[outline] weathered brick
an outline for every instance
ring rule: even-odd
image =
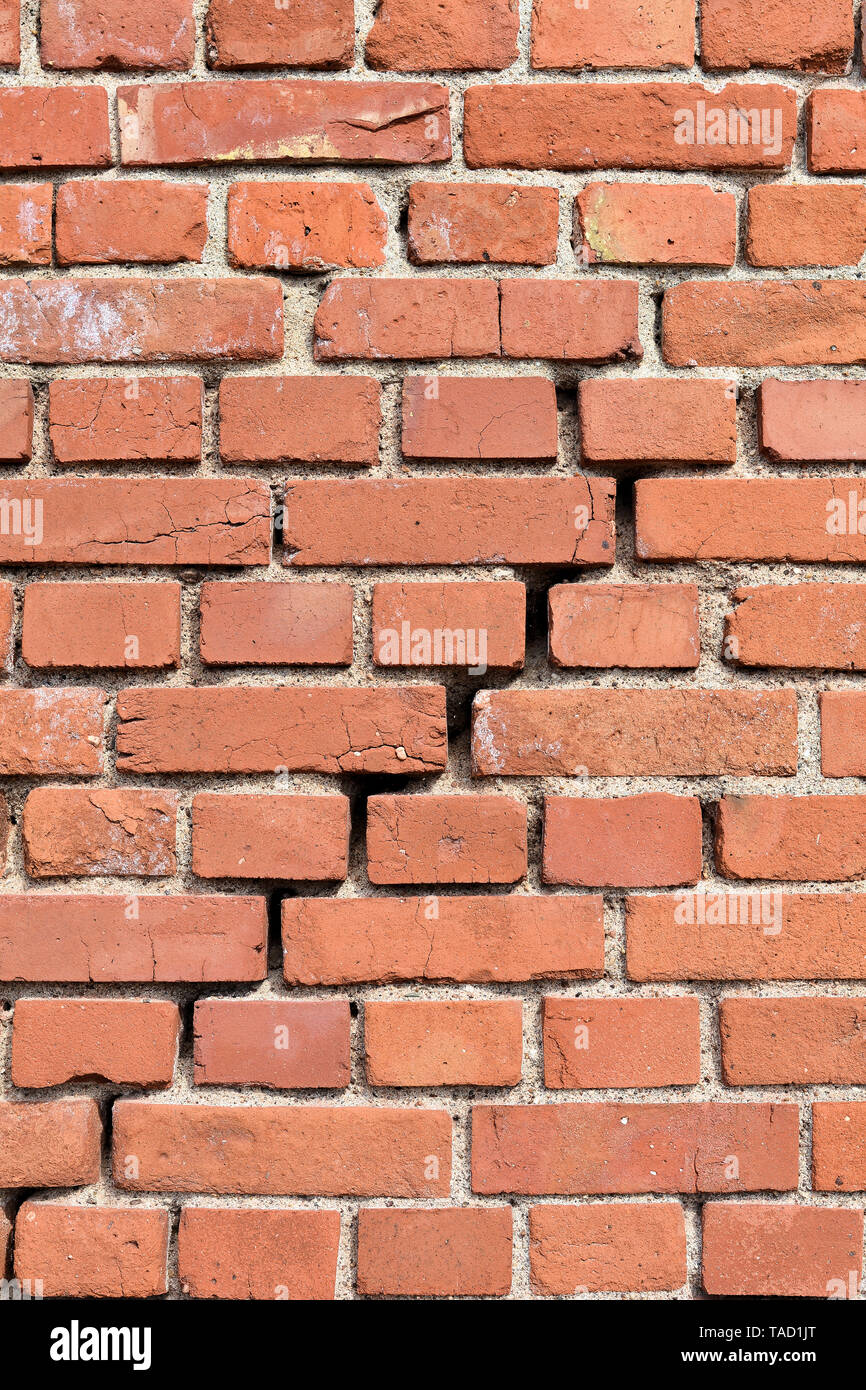
[[[760,267],[857,266],[866,248],[866,190],[852,185],[762,185],[749,190],[746,256],[751,265]]]
[[[20,0],[0,0],[0,67],[18,67],[20,60]],[[3,1265],[2,1257],[0,1258],[0,1269]]]
[[[557,189],[498,184],[415,182],[410,186],[408,212],[408,250],[410,260],[418,264],[467,263],[498,263],[544,265],[556,260],[559,196]]]
[[[367,64],[372,68],[408,72],[442,69],[456,70],[477,69],[499,70],[511,65],[518,56],[517,43],[519,20],[517,0],[461,0],[460,4],[440,5],[433,10],[422,0],[382,0],[366,42],[365,55]]]
[[[866,831],[863,827],[866,797],[807,795],[791,797],[749,796],[724,797],[719,804],[716,826],[716,860],[720,873],[729,878],[786,880],[791,881],[845,881],[866,878]]]
[[[594,978],[604,973],[603,905],[600,897],[529,896],[477,897],[334,899],[284,899],[282,906],[284,973],[288,984],[319,985],[408,981],[472,982]]]
[[[526,586],[515,581],[435,583],[377,583],[373,589],[372,616],[373,662],[381,666],[465,666],[478,672],[482,668],[518,669],[523,666],[525,645]]]
[[[225,69],[251,67],[288,66],[350,68],[354,57],[354,0],[305,0],[303,5],[276,6],[269,0],[210,0],[206,30],[209,62],[214,68]]]
[[[573,1089],[638,1088],[695,1085],[701,1080],[700,1038],[700,1002],[698,998],[561,999],[548,997],[544,1001],[543,1043],[545,1087]]]
[[[578,396],[582,457],[585,462],[626,466],[653,464],[660,466],[714,464],[733,464],[737,459],[736,397],[733,382],[723,380],[625,379],[592,378],[579,383]]]
[[[0,895],[0,980],[9,981],[72,983],[89,982],[182,982],[259,981],[266,976],[267,917],[265,899],[254,897],[69,895],[27,893]]]
[[[15,1273],[18,1281],[41,1280],[43,1296],[51,1298],[151,1298],[168,1292],[167,1268],[171,1213],[165,1209],[99,1207],[28,1201],[20,1208],[16,1224]]]
[[[29,793],[20,819],[26,871],[33,878],[92,875],[137,876],[169,876],[177,870],[175,853],[177,793],[118,789],[39,788]]]
[[[638,282],[624,280],[580,281],[513,279],[501,281],[501,343],[503,356],[604,363],[641,358],[643,351],[639,336],[638,315]]]
[[[497,356],[500,350],[499,322],[500,308],[496,282],[479,279],[366,279],[343,278],[333,281],[322,298],[314,319],[314,355],[317,361],[444,358]]]
[[[417,1197],[443,1197],[449,1193],[452,1136],[450,1113],[440,1109],[383,1108],[371,1106],[251,1106],[172,1104],[120,1101],[114,1105],[113,1147],[115,1184],[127,1190],[180,1192]],[[126,1159],[136,1159],[134,1174]]]
[[[402,398],[402,452],[406,459],[461,461],[490,460],[526,460],[556,462],[558,447],[557,403],[554,382],[542,377],[480,378],[410,376],[404,379]]]
[[[783,1204],[753,1203],[709,1203],[703,1207],[702,1286],[710,1297],[738,1296],[807,1297],[817,1299],[848,1297],[852,1279],[858,1288],[862,1266],[863,1210]]]
[[[228,249],[230,264],[241,267],[272,267],[285,270],[318,271],[334,268],[378,267],[384,263],[387,228],[386,215],[367,183],[301,183],[247,182],[233,184],[228,193]]]
[[[772,460],[781,462],[866,461],[866,383],[852,380],[822,380],[799,382],[764,379],[759,389],[759,427],[761,448]]]
[[[796,132],[797,104],[794,90],[775,84],[730,84],[716,92],[695,83],[599,83],[503,84],[469,87],[465,96],[464,147],[468,167],[576,170],[609,169],[784,169],[790,162]]]
[[[25,185],[6,185],[0,188],[0,267],[23,265],[51,265],[51,255],[53,186],[48,183]]]
[[[281,664],[350,665],[352,660],[353,637],[352,626],[353,593],[350,585],[334,583],[282,584],[270,580],[251,583],[208,582],[201,586],[201,660],[208,665],[270,665]]]
[[[567,68],[687,68],[693,65],[695,48],[694,8],[690,0],[615,0],[602,6],[576,6],[572,0],[534,0],[532,15],[531,60],[534,69]]]
[[[32,387],[28,381],[17,379],[0,380],[0,463],[20,463],[28,461],[31,457],[34,416],[34,399]]]
[[[28,584],[24,593],[22,657],[30,667],[53,669],[80,667],[87,669],[155,669],[177,667],[180,663],[181,585],[172,583],[35,582]]]
[[[672,1202],[646,1203],[531,1206],[529,1213],[530,1259],[533,1292],[549,1296],[571,1295],[577,1288],[592,1292],[654,1292],[678,1290],[687,1280],[687,1259],[684,1214],[681,1205]]]
[[[842,670],[866,670],[866,632],[862,632],[866,598],[866,586],[853,584],[809,583],[736,589],[731,597],[740,606],[726,617],[725,651],[743,666],[772,666]]]
[[[350,1006],[347,1000],[294,1001],[259,999],[207,999],[196,1001],[194,1012],[194,1079],[197,1084],[258,1086],[278,1089],[343,1088],[350,1082]]]
[[[513,1086],[520,1082],[522,1065],[522,1000],[392,1000],[370,1001],[365,1004],[364,1025],[367,1081],[373,1086],[430,1087],[463,1085],[482,1086]]]
[[[809,170],[814,174],[866,172],[866,91],[820,88],[811,93],[807,100],[807,145]]]
[[[554,667],[695,668],[700,662],[699,608],[697,587],[690,585],[627,585],[559,584],[548,590],[549,626],[549,658]]]
[[[695,883],[701,877],[702,851],[702,822],[700,802],[696,797],[675,796],[667,793],[654,793],[601,799],[582,797],[547,796],[544,803],[543,882],[588,887],[656,887]]]
[[[156,378],[88,378],[51,381],[49,388],[50,434],[54,460],[63,465],[140,462],[180,463],[200,461],[202,446],[202,381],[196,377],[160,377]]]
[[[207,222],[208,185],[175,183],[153,180],[81,181],[64,183],[57,193],[55,224],[56,251],[59,264],[200,262],[208,235]]]
[[[107,699],[104,690],[84,687],[68,688],[46,687],[33,689],[3,689],[0,693],[0,772],[4,776],[95,776],[103,770],[104,707]]]
[[[112,163],[108,113],[108,94],[105,88],[94,86],[4,87],[0,93],[0,120],[4,137],[0,145],[0,168],[9,171],[86,166],[105,167]]]
[[[184,1291],[194,1298],[321,1301],[334,1299],[340,1238],[340,1214],[337,1210],[187,1207],[182,1210],[178,1234],[178,1272]]]
[[[0,670],[11,671],[13,662],[14,588],[10,583],[0,582]]]
[[[382,884],[467,883],[514,883],[525,875],[527,868],[527,816],[525,804],[504,796],[452,796],[386,795],[370,797],[367,803],[367,871],[370,882]]]
[[[727,998],[720,1001],[719,1012],[723,1076],[726,1084],[733,1086],[792,1084],[863,1084],[866,1077],[866,1045],[863,1032],[866,1021],[866,999],[810,996],[797,998]]]
[[[846,0],[826,0],[820,5],[791,6],[786,0],[700,0],[701,46],[701,65],[707,69],[745,69],[756,67],[842,73],[851,65],[854,47],[854,27],[851,9]]]
[[[402,83],[230,80],[121,87],[117,93],[123,165],[182,165],[216,161],[301,163],[326,159],[331,162],[416,164],[448,160],[451,156],[448,89],[440,84],[423,82]]]
[[[292,482],[286,486],[285,563],[296,565],[348,565],[610,564],[614,562],[614,482],[610,479],[581,476],[565,478],[430,478]]]
[[[815,1102],[812,1107],[812,1186],[816,1191],[859,1192],[866,1190],[866,1103],[848,1100],[840,1102]]]
[[[168,1001],[129,999],[19,999],[15,1004],[12,1040],[12,1080],[16,1087],[50,1087],[76,1080],[100,1078],[117,1085],[150,1087],[171,1085],[178,1052],[180,1013],[177,1004]]]
[[[825,777],[845,777],[866,775],[866,697],[862,691],[826,691],[820,695],[822,772]]]
[[[473,703],[472,755],[474,775],[709,776],[794,775],[797,762],[797,698],[793,691],[711,690],[693,688],[628,690],[578,689],[482,691]]]
[[[108,362],[206,361],[228,357],[238,361],[255,361],[283,355],[282,293],[279,285],[263,277],[258,279],[86,279],[6,280],[0,287],[0,361],[34,364]]]
[[[510,1292],[512,1281],[512,1210],[507,1207],[483,1207],[409,1211],[369,1208],[359,1211],[358,1238],[358,1292],[363,1295],[437,1298],[503,1296]]]
[[[347,796],[291,796],[284,793],[251,795],[198,793],[192,803],[192,869],[197,876],[205,878],[267,878],[279,880],[337,880],[347,877],[350,821]]]
[[[161,0],[157,3],[143,3],[139,0],[42,0],[40,11],[41,56],[44,67],[63,69],[98,68],[121,68],[185,69],[192,65],[195,43],[195,23],[192,0]]]
[[[587,1102],[571,1104],[475,1106],[472,1121],[472,1191],[489,1195],[502,1193],[527,1194],[685,1193],[792,1190],[798,1185],[798,1107],[791,1104],[727,1103],[710,1102],[634,1104]]]
[[[98,1109],[94,1100],[82,1098],[35,1103],[0,1101],[0,1184],[5,1188],[75,1187],[89,1185],[99,1179],[102,1130]]]
[[[665,361],[672,366],[733,366],[738,367],[820,365],[841,365],[866,362],[866,286],[858,280],[774,280],[745,282],[686,282],[664,292],[661,347]]]
[[[588,264],[732,266],[736,250],[736,200],[732,194],[716,191],[700,184],[660,185],[633,183],[588,183],[574,202],[574,247]]]
[[[436,686],[386,687],[375,688],[231,686],[206,688],[128,689],[118,695],[117,767],[124,772],[276,772],[280,770],[332,772],[422,773],[443,768],[448,757],[444,689]]]
[[[280,377],[227,377],[220,383],[220,456],[224,463],[344,464],[349,465],[378,463],[381,414],[379,382],[364,376],[326,377]]]

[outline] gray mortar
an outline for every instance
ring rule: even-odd
[[[212,892],[352,897],[405,895],[424,891],[408,887],[385,892],[366,881],[362,843],[355,823],[349,877],[339,886],[198,880],[190,870],[189,805],[195,791],[273,791],[272,778],[252,775],[135,778],[115,771],[113,696],[130,686],[444,684],[462,714],[444,773],[407,779],[412,791],[501,791],[528,804],[531,866],[517,893],[556,893],[540,881],[541,805],[545,794],[612,796],[660,790],[699,795],[706,812],[726,793],[853,793],[862,791],[862,779],[827,780],[820,775],[818,690],[864,687],[858,673],[738,670],[720,657],[723,623],[733,589],[742,585],[816,580],[863,581],[862,565],[723,563],[644,564],[635,560],[629,483],[619,489],[616,565],[611,569],[549,571],[509,566],[283,569],[279,546],[269,566],[210,570],[206,567],[3,567],[17,591],[14,669],[0,677],[6,687],[96,685],[108,691],[105,773],[76,785],[170,787],[180,790],[177,876],[167,879],[92,878],[33,882],[26,877],[18,834],[13,831],[2,892]],[[711,76],[699,70],[533,73],[528,61],[530,0],[521,0],[520,59],[504,73],[376,73],[363,69],[363,44],[376,7],[372,0],[356,0],[356,51],[352,71],[335,73],[293,68],[219,74],[208,70],[201,29],[209,0],[194,0],[199,29],[195,65],[190,73],[49,72],[38,61],[37,0],[23,0],[21,72],[0,74],[0,86],[94,84],[110,90],[142,79],[154,84],[195,78],[438,81],[451,86],[453,158],[446,164],[403,166],[266,164],[28,174],[8,180],[17,183],[75,178],[160,178],[210,184],[209,237],[201,265],[48,267],[25,271],[28,279],[139,274],[165,278],[242,275],[226,261],[225,191],[237,179],[367,181],[388,215],[387,262],[373,275],[625,279],[640,281],[642,361],[599,367],[536,361],[353,362],[325,368],[311,358],[313,316],[325,287],[339,274],[281,275],[286,311],[286,348],[282,361],[253,364],[153,364],[51,368],[0,365],[0,376],[32,380],[37,404],[33,462],[23,468],[0,468],[7,477],[71,476],[52,462],[47,429],[47,384],[56,377],[198,374],[207,386],[203,465],[145,468],[144,476],[251,476],[268,479],[277,502],[286,478],[430,475],[431,468],[403,463],[399,442],[399,387],[404,374],[547,376],[568,394],[560,417],[560,456],[554,468],[501,464],[440,467],[437,475],[526,476],[617,473],[603,467],[581,467],[575,427],[574,388],[586,376],[736,377],[740,390],[738,459],[735,468],[700,470],[716,477],[838,476],[843,467],[772,464],[757,452],[754,391],[761,378],[865,378],[863,367],[668,370],[658,349],[660,291],[687,280],[785,280],[793,273],[749,268],[742,255],[745,188],[761,182],[827,183],[806,170],[803,119],[790,170],[767,174],[600,170],[577,174],[466,168],[462,153],[462,93],[476,83],[698,81],[713,92],[730,81],[779,82],[803,97],[818,86],[860,88],[859,2],[854,4],[858,38],[853,70],[844,77],[760,70]],[[505,1199],[473,1195],[468,1177],[469,1110],[476,1103],[727,1100],[799,1101],[803,1136],[799,1203],[862,1208],[862,1195],[809,1191],[811,1101],[866,1099],[866,1086],[725,1087],[721,1079],[715,1008],[723,996],[864,995],[863,983],[699,983],[638,985],[624,978],[624,891],[606,891],[607,968],[603,981],[468,985],[355,986],[346,990],[286,989],[276,963],[262,985],[2,985],[0,1002],[32,997],[170,998],[185,1006],[186,1025],[173,1086],[145,1093],[154,1101],[214,1104],[295,1105],[317,1103],[446,1108],[454,1118],[454,1174],[449,1198],[420,1201],[136,1194],[114,1188],[106,1155],[101,1181],[89,1188],[35,1194],[50,1201],[169,1207],[176,1220],[182,1205],[339,1208],[343,1214],[336,1297],[354,1298],[355,1214],[360,1206],[502,1205]],[[477,689],[603,688],[794,688],[799,694],[800,766],[796,778],[490,778],[470,783],[468,700]],[[695,672],[562,672],[548,666],[542,642],[529,643],[525,670],[471,679],[461,672],[374,668],[370,660],[369,601],[377,580],[517,579],[544,588],[553,581],[692,582],[700,588],[702,659]],[[220,466],[216,422],[216,391],[222,375],[283,375],[373,375],[384,385],[381,459],[374,469]],[[594,998],[686,994],[702,999],[702,1083],[694,1088],[570,1092],[544,1091],[540,1013],[543,996]],[[180,579],[184,588],[182,666],[167,675],[143,672],[30,671],[20,659],[20,606],[25,582],[42,579]],[[193,1087],[190,1001],[209,997],[296,998],[349,998],[361,1006],[352,1024],[352,1084],[344,1091],[275,1092],[253,1087]],[[524,998],[524,1079],[514,1088],[371,1089],[363,1080],[363,1002],[383,998],[500,998]],[[355,587],[355,658],[352,668],[203,668],[197,656],[197,597],[202,581],[213,578],[350,581]],[[741,245],[730,269],[579,267],[571,246],[572,203],[585,184],[599,180],[667,183],[700,182],[738,198]],[[411,266],[399,222],[416,179],[557,187],[561,194],[557,260],[551,266]],[[578,1295],[583,1298],[700,1298],[700,1196],[516,1197],[513,1299],[530,1299],[527,1211],[535,1203],[682,1201],[686,1210],[690,1274],[677,1295]],[[142,1096],[135,1088],[87,1084],[21,1091],[10,1084],[11,1010],[0,1005],[0,1092],[13,1101],[96,1095],[104,1111],[117,1095]],[[362,777],[301,775],[290,777],[290,792],[357,794]],[[17,778],[6,784],[11,809],[17,821],[28,790],[48,780]],[[863,270],[794,270],[794,278],[862,279]],[[731,890],[714,872],[710,831],[705,825],[704,881]],[[75,476],[143,475],[142,468],[77,467]],[[834,891],[826,884],[760,884],[792,891]],[[792,1194],[747,1193],[734,1200],[792,1201]],[[172,1243],[169,1298],[182,1297]],[[679,476],[699,472],[678,467],[626,475]],[[119,158],[116,110],[111,99],[112,142]],[[439,887],[438,895],[489,890]],[[842,885],[845,891],[866,891],[866,880]],[[863,182],[858,176],[833,176],[831,182]],[[843,470],[862,477],[859,463]]]

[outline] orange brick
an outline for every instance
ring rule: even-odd
[[[866,699],[860,691],[831,691],[820,694],[822,772],[825,777],[861,776],[866,772]]]
[[[55,583],[38,581],[27,585],[24,592],[22,657],[33,668],[59,669],[77,667],[88,669],[155,669],[177,667],[180,663],[181,585],[173,583],[109,583],[73,582]]]
[[[859,1210],[786,1204],[746,1203],[709,1203],[703,1207],[702,1283],[709,1297],[738,1296],[808,1297],[818,1299],[849,1297],[851,1287],[858,1288],[862,1266],[863,1212]]]
[[[213,67],[223,69],[251,67],[288,66],[350,68],[354,57],[354,0],[306,0],[303,5],[277,6],[261,0],[210,0],[206,25],[208,60]]]
[[[866,1044],[863,1039],[866,1022],[866,998],[809,997],[725,998],[719,1003],[719,1028],[721,1037],[723,1074],[726,1084],[734,1086],[790,1084],[863,1084],[866,1077]]]
[[[208,665],[351,665],[353,643],[352,620],[353,596],[351,585],[334,583],[282,584],[268,580],[250,583],[206,582],[201,586],[201,621],[200,636],[202,661]]]
[[[695,1085],[701,1080],[700,1038],[700,1002],[698,998],[561,999],[545,998],[543,1027],[545,1084],[548,1088],[585,1089],[645,1088]]]
[[[697,798],[650,793],[641,795],[601,799],[578,797],[547,796],[544,803],[543,882],[589,887],[657,887],[696,882],[700,878],[702,859],[702,820],[700,803]]]
[[[358,1238],[358,1292],[363,1295],[437,1298],[503,1296],[510,1292],[512,1281],[512,1213],[509,1207],[449,1208],[416,1211],[363,1208],[359,1213]]]
[[[197,876],[205,878],[227,878],[293,880],[338,880],[347,877],[350,821],[347,796],[292,796],[281,793],[273,794],[230,795],[199,793],[192,802],[192,869]]]
[[[812,1105],[812,1187],[818,1191],[847,1192],[866,1192],[866,1103],[854,1101],[829,1102],[823,1101]]]
[[[664,360],[671,366],[728,366],[741,367],[823,365],[837,366],[866,361],[866,322],[863,312],[866,301],[866,287],[858,280],[772,280],[743,282],[686,282],[665,291],[663,304],[662,345]]]
[[[34,878],[89,875],[135,876],[171,876],[176,870],[175,844],[178,794],[174,792],[142,791],[127,789],[40,788],[29,793],[20,819],[26,870]]]
[[[0,693],[0,771],[2,775],[34,777],[63,775],[92,776],[101,773],[103,765],[104,709],[107,697],[104,690],[84,687],[67,688],[47,687],[27,690],[3,689]]]
[[[228,249],[230,264],[240,267],[271,267],[284,270],[319,271],[335,268],[366,268],[384,265],[387,230],[387,217],[367,183],[300,183],[246,182],[233,184],[228,193]]]
[[[51,265],[51,255],[53,186],[48,183],[26,185],[7,185],[0,188],[0,267],[20,265]]]
[[[558,224],[559,194],[556,189],[499,184],[416,182],[409,187],[408,250],[410,260],[418,264],[469,263],[550,264],[556,259]]]
[[[220,386],[220,456],[225,463],[346,464],[372,464],[378,462],[381,413],[379,383],[368,377],[225,377]]]
[[[365,59],[371,68],[410,72],[434,70],[501,69],[510,65],[518,56],[517,47],[519,20],[517,0],[461,0],[461,4],[441,6],[432,12],[422,0],[382,0],[366,42]]]
[[[690,0],[613,0],[601,7],[589,4],[578,8],[571,0],[534,0],[532,16],[531,58],[534,69],[565,68],[689,68],[694,61],[695,41],[694,9]]]
[[[334,1299],[340,1236],[340,1212],[331,1210],[248,1208],[183,1207],[178,1234],[178,1274],[185,1292],[194,1298],[321,1301]]]
[[[860,796],[806,795],[793,797],[745,796],[724,797],[719,804],[716,828],[716,860],[720,873],[729,878],[811,881],[858,880],[866,876],[866,831],[863,827],[866,799]]]
[[[759,427],[761,447],[773,461],[785,462],[866,461],[866,382],[844,380],[828,380],[797,382],[764,379],[759,389]]]
[[[257,1086],[280,1089],[343,1088],[350,1082],[350,1007],[348,1001],[294,1001],[259,999],[206,999],[195,1002],[194,1029],[195,1083],[201,1084]]]
[[[857,266],[866,248],[866,190],[850,185],[762,185],[748,191],[748,228],[746,256],[751,265],[760,267]]]
[[[119,1000],[91,999],[19,999],[15,1005],[12,1041],[12,1083],[19,1087],[48,1087],[79,1080],[102,1079],[114,1084],[149,1087],[171,1085],[177,1058],[181,1016],[177,1005],[169,1001],[130,999]]]
[[[866,91],[820,88],[810,94],[807,100],[807,134],[808,166],[811,173],[856,173],[866,171]]]
[[[519,279],[501,281],[501,340],[503,356],[514,358],[524,357],[602,363],[642,358],[638,321],[638,282],[624,280],[576,281]]]
[[[556,667],[695,668],[700,662],[699,602],[696,585],[584,584],[557,584],[548,591],[550,663]]]
[[[522,1065],[522,1000],[464,1000],[368,1001],[365,1006],[365,1041],[367,1078],[370,1085],[404,1087],[471,1086],[513,1086],[520,1082]]]
[[[81,1098],[36,1103],[0,1101],[0,1184],[5,1188],[78,1187],[94,1183],[99,1180],[102,1130],[98,1108],[94,1100]]]
[[[186,463],[200,461],[202,449],[202,381],[194,377],[162,377],[158,378],[93,378],[51,381],[49,389],[51,443],[55,461],[64,465],[130,462]]]
[[[736,589],[731,597],[740,606],[726,617],[725,652],[742,665],[841,670],[866,670],[866,633],[861,636],[862,616],[866,602],[866,586],[854,584],[811,583]]]
[[[574,247],[587,264],[733,266],[736,249],[736,201],[732,194],[716,191],[698,184],[591,183],[577,196],[574,206]]]
[[[168,1292],[167,1264],[170,1229],[170,1211],[159,1209],[81,1206],[29,1201],[20,1208],[16,1225],[15,1272],[18,1281],[41,1279],[44,1297],[83,1298],[151,1298]]]
[[[321,299],[314,321],[314,356],[317,361],[448,358],[497,356],[500,350],[499,299],[496,282],[478,279],[357,279],[345,277],[333,281]]]
[[[701,65],[707,69],[745,69],[757,67],[844,73],[853,59],[854,29],[851,9],[845,0],[827,0],[819,6],[792,7],[786,0],[700,0],[701,44]]]
[[[79,181],[66,183],[57,191],[55,236],[58,264],[141,263],[201,262],[207,235],[208,185],[172,183],[153,180]]]
[[[191,66],[194,54],[195,26],[192,0],[111,0],[42,0],[40,11],[41,57],[45,67],[64,69],[95,68],[138,68],[183,69]]]
[[[20,60],[20,0],[0,0],[0,67],[18,67]],[[0,1269],[4,1263],[0,1257]]]
[[[108,111],[108,92],[101,86],[62,86],[52,87],[4,87],[0,94],[0,118],[3,128],[3,141],[0,147],[0,169],[22,171],[51,168],[106,167],[112,163]]]
[[[737,455],[736,401],[733,382],[721,380],[619,379],[594,378],[580,382],[578,394],[582,457],[585,462],[626,466],[654,464],[661,466],[735,463]]]
[[[381,583],[374,586],[372,608],[373,662],[381,666],[465,666],[480,673],[482,668],[518,669],[523,666],[525,645],[526,586],[515,581],[474,582],[429,583]]]
[[[556,392],[553,382],[543,378],[522,377],[489,379],[421,376],[404,378],[402,401],[402,448],[404,457],[411,460],[525,460],[556,462],[558,447]]]
[[[684,1215],[681,1205],[672,1202],[646,1203],[531,1206],[529,1214],[530,1252],[532,1288],[536,1294],[562,1297],[583,1289],[589,1292],[653,1292],[678,1290],[687,1280],[687,1260]]]
[[[527,869],[527,816],[525,804],[507,797],[466,795],[458,796],[382,795],[367,799],[367,871],[370,882],[379,884],[442,883],[513,883],[524,876]]]
[[[31,458],[34,411],[33,389],[29,382],[17,379],[0,380],[0,463],[19,463],[27,461]]]

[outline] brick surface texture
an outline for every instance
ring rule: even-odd
[[[0,0],[0,1273],[42,1282],[47,1297],[207,1300],[823,1298],[860,1287],[866,1182],[866,197],[866,82],[853,0],[161,0]]]

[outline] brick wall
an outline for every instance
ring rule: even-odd
[[[0,0],[0,735],[5,863],[0,906],[0,1265],[50,1294],[253,1298],[850,1295],[860,1282],[866,1171],[866,583],[866,281],[866,92],[851,0],[587,0],[355,0]]]

